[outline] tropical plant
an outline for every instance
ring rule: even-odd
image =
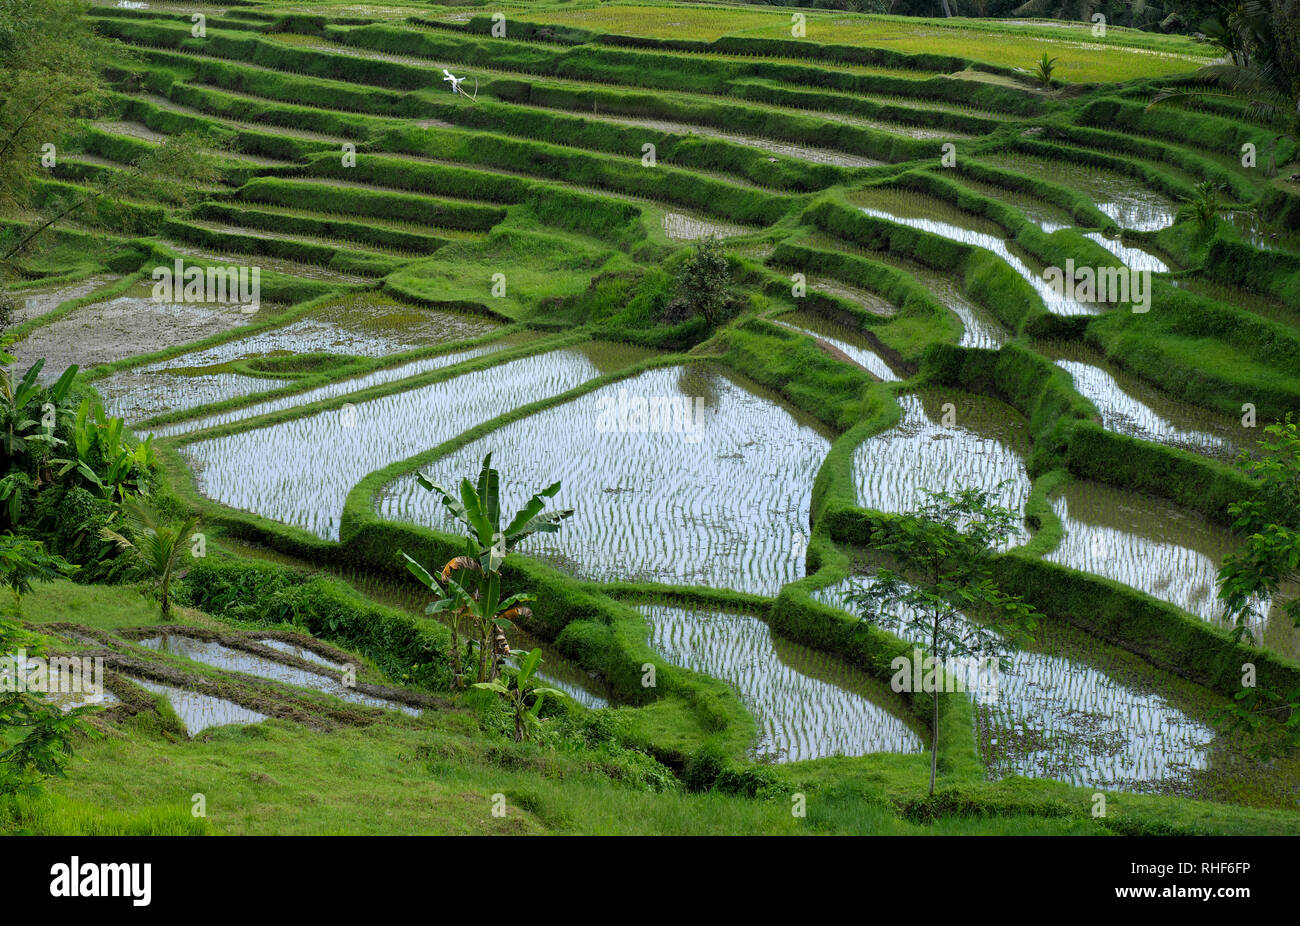
[[[561,695],[558,690],[536,684],[535,673],[543,658],[540,648],[529,651],[515,651],[511,654],[520,657],[519,670],[505,684],[499,679],[476,683],[473,687],[496,692],[506,701],[513,715],[515,741],[523,741],[537,722],[544,697],[548,694]]]
[[[697,243],[695,250],[688,255],[677,271],[674,299],[665,307],[664,317],[665,321],[679,321],[693,315],[701,315],[709,326],[716,325],[731,314],[735,304],[731,291],[731,273],[723,248],[716,238],[711,236]]]
[[[467,636],[467,655],[477,659],[476,682],[493,682],[499,674],[501,659],[510,653],[504,634],[515,618],[532,615],[524,603],[536,599],[531,595],[521,593],[502,598],[501,566],[506,556],[524,539],[536,533],[554,533],[563,520],[573,515],[573,509],[545,511],[546,501],[561,489],[558,481],[538,492],[501,528],[499,475],[486,454],[476,483],[463,478],[457,495],[417,473],[418,482],[425,490],[436,493],[449,514],[467,529],[466,554],[450,559],[436,577],[403,551],[408,570],[424,585],[441,596],[426,608],[426,613],[447,615],[453,634],[451,658],[458,685],[462,682],[460,635]]]
[[[1203,34],[1223,51],[1228,60],[1208,65],[1193,72],[1191,89],[1167,89],[1157,94],[1147,109],[1166,106],[1183,107],[1208,97],[1224,97],[1245,103],[1247,116],[1274,127],[1278,133],[1272,138],[1267,175],[1271,177],[1277,174],[1276,150],[1278,143],[1288,135],[1300,142],[1300,0],[1243,0],[1235,5],[1225,6],[1201,27]]]
[[[1052,77],[1058,58],[1052,58],[1044,51],[1042,56],[1036,63],[1032,72],[1033,76],[1037,79],[1044,88],[1050,88]]]
[[[1019,598],[1001,591],[992,576],[993,553],[1015,533],[1017,514],[992,502],[990,492],[966,487],[954,493],[926,492],[927,498],[917,509],[890,520],[873,538],[872,546],[893,558],[906,574],[882,568],[869,586],[850,595],[850,603],[859,606],[861,619],[868,623],[896,627],[927,638],[933,675],[926,673],[932,696],[930,795],[935,791],[940,705],[937,671],[954,658],[998,656],[1033,624],[1033,610]],[[967,615],[996,623],[998,631],[971,619]]]
[[[61,478],[74,470],[109,500],[118,499],[125,500],[130,494],[141,494],[147,489],[147,479],[156,462],[152,444],[153,436],[149,435],[143,442],[131,448],[125,440],[125,421],[121,418],[107,415],[98,400],[87,397],[82,402],[73,421],[71,446],[74,453],[73,458],[53,460],[63,465],[58,474]]]
[[[178,577],[177,568],[199,522],[198,516],[191,516],[179,524],[165,524],[152,506],[141,497],[129,497],[123,504],[128,526],[126,534],[107,528],[101,529],[101,537],[117,544],[120,549],[132,552],[136,558],[139,572],[152,580],[152,591],[160,603],[160,618],[165,621],[170,615],[171,602],[170,589],[172,580]]]
[[[82,720],[83,715],[95,709],[91,706],[83,706],[66,711],[27,691],[0,689],[0,745],[11,744],[0,752],[0,796],[36,790],[44,779],[63,775],[72,756],[72,737],[75,732],[94,733]],[[33,655],[42,654],[39,637],[24,630],[17,622],[0,618],[0,654],[12,654],[20,649]],[[13,665],[8,671],[24,671],[11,656],[0,657],[0,664],[7,661]]]
[[[30,592],[37,581],[51,581],[74,571],[76,567],[56,555],[47,552],[42,542],[7,533],[0,536],[0,579],[12,595],[15,615],[22,616],[22,598]]]
[[[1208,229],[1213,227],[1222,208],[1218,195],[1223,186],[1211,181],[1203,181],[1196,186],[1192,195],[1184,198],[1184,204],[1180,211],[1180,216],[1194,220],[1201,229]]]
[[[1219,597],[1224,603],[1226,617],[1234,622],[1234,639],[1256,644],[1251,627],[1284,588],[1300,582],[1300,424],[1289,414],[1285,421],[1266,427],[1255,457],[1243,450],[1237,465],[1256,481],[1256,490],[1249,499],[1230,504],[1228,510],[1234,519],[1233,530],[1241,539],[1242,547],[1225,557],[1218,575]],[[1229,725],[1257,731],[1268,722],[1279,724],[1287,740],[1300,743],[1300,688],[1281,692],[1268,686],[1244,685],[1234,697],[1234,704],[1219,716]],[[1282,602],[1281,611],[1300,628],[1300,598]],[[1258,745],[1266,755],[1273,749],[1267,738]]]

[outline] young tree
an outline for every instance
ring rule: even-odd
[[[927,500],[915,510],[897,517],[873,537],[872,546],[889,555],[904,572],[881,568],[871,586],[850,596],[850,602],[861,608],[860,617],[870,624],[891,626],[928,641],[929,655],[939,669],[952,658],[998,656],[1008,648],[1009,641],[1032,627],[1034,611],[1018,597],[1003,592],[993,580],[993,558],[998,548],[1016,532],[1017,514],[994,503],[988,491],[965,487],[955,493],[927,492]],[[932,694],[930,794],[934,794],[937,771],[937,750],[940,713],[939,684],[934,684]],[[968,613],[995,623],[997,630],[967,618]]]
[[[1233,531],[1242,539],[1241,548],[1225,557],[1218,576],[1220,598],[1224,603],[1226,616],[1235,622],[1234,639],[1256,643],[1249,624],[1257,615],[1260,603],[1273,600],[1285,586],[1300,583],[1300,424],[1289,414],[1285,421],[1264,428],[1264,437],[1257,443],[1260,454],[1257,459],[1242,451],[1238,466],[1259,482],[1253,498],[1231,504],[1228,510],[1234,519]],[[1300,691],[1279,692],[1266,687],[1243,687],[1229,716],[1233,724],[1256,730],[1267,720],[1280,722],[1292,741],[1300,741]],[[1300,598],[1287,601],[1281,609],[1294,625],[1300,628]]]
[[[476,683],[474,687],[493,691],[499,694],[509,705],[513,716],[516,742],[523,741],[532,727],[537,723],[544,696],[548,694],[559,695],[559,690],[538,685],[534,676],[542,658],[541,649],[529,651],[514,651],[521,659],[519,669],[507,685],[498,679]]]
[[[8,588],[13,599],[14,614],[21,618],[23,597],[31,591],[35,582],[49,582],[74,571],[75,567],[61,557],[47,552],[43,543],[32,539],[17,537],[10,533],[0,535],[0,580]]]
[[[731,279],[730,271],[722,245],[711,236],[697,244],[695,249],[677,270],[675,297],[665,312],[667,320],[677,320],[694,315],[701,315],[711,327],[725,319],[733,303],[730,291]]]
[[[461,673],[459,632],[467,627],[476,636],[470,643],[477,648],[477,682],[493,682],[498,677],[501,659],[510,652],[502,632],[511,626],[512,618],[531,615],[524,602],[535,600],[531,594],[516,594],[502,599],[502,578],[499,570],[507,554],[529,535],[557,532],[563,520],[573,515],[573,509],[545,511],[546,499],[553,497],[560,489],[559,481],[534,494],[503,529],[501,525],[499,477],[489,454],[484,457],[477,484],[463,478],[457,495],[417,473],[419,484],[428,491],[436,493],[449,514],[467,529],[467,552],[450,560],[436,577],[403,551],[408,570],[424,585],[441,596],[426,608],[428,614],[449,613],[453,634],[453,670],[459,683]]]
[[[199,522],[198,516],[191,516],[180,524],[164,524],[156,511],[142,498],[134,495],[122,504],[128,520],[127,536],[109,528],[103,528],[100,533],[101,537],[117,544],[120,549],[131,551],[136,557],[139,572],[152,579],[155,593],[160,603],[160,618],[165,621],[171,614],[170,586],[177,573],[177,568]]]

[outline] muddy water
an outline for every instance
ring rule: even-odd
[[[765,622],[751,616],[724,612],[654,605],[640,607],[650,626],[650,646],[671,663],[728,682],[758,723],[759,736],[751,751],[757,761],[798,761],[836,755],[854,756],[872,753],[919,753],[923,748],[920,737],[896,713],[906,709],[899,698],[868,676],[826,656],[774,637]]]
[[[697,240],[710,237],[725,238],[738,236],[750,233],[753,229],[737,225],[719,222],[675,212],[669,212],[664,215],[664,232],[668,238],[676,240]]]
[[[862,336],[846,326],[837,325],[810,313],[789,313],[777,322],[782,326],[830,345],[881,381],[898,381],[902,379]]]
[[[362,693],[344,684],[342,678],[309,672],[217,643],[173,634],[167,634],[138,641],[141,646],[209,665],[225,671],[250,675],[295,687],[308,688],[328,694],[351,703],[403,712],[411,716],[419,716],[419,710],[412,706]]]
[[[1053,509],[1063,522],[1065,535],[1060,545],[1044,559],[1109,578],[1174,605],[1213,624],[1226,627],[1217,595],[1217,572],[1225,555],[1238,547],[1229,530],[1163,500],[1091,482],[1073,479],[1052,500]],[[1276,603],[1261,603],[1250,626],[1257,642],[1293,659],[1300,655],[1300,636]]]
[[[1079,786],[1141,791],[1191,791],[1195,771],[1205,767],[1213,730],[1188,712],[1188,701],[1178,680],[1149,669],[1136,679],[1117,670],[1122,661],[1103,653],[1091,638],[1045,630],[1021,648],[1002,640],[997,672],[987,677],[986,685],[969,693],[975,702],[979,749],[993,779],[1016,775],[1061,780]],[[859,575],[814,593],[819,600],[854,614],[860,609],[844,599],[847,592],[865,590],[872,582],[870,575]],[[924,642],[928,634],[913,622],[916,615],[900,612],[881,625],[902,638]],[[974,626],[962,616],[957,631]]]
[[[584,578],[717,586],[765,594],[802,575],[812,482],[830,443],[822,428],[714,370],[690,367],[652,370],[507,426],[423,468],[427,477],[448,486],[474,473],[488,450],[508,481],[502,486],[503,509],[516,510],[532,491],[561,479],[563,486],[550,507],[576,509],[558,533],[529,538],[520,549]],[[452,530],[443,508],[409,475],[385,487],[376,504],[383,517]],[[672,401],[678,414],[658,411]]]
[[[68,366],[75,363],[85,368],[194,341],[249,323],[251,317],[233,305],[159,302],[152,298],[150,287],[141,285],[108,301],[84,306],[48,325],[37,329],[10,348],[21,368],[44,356],[46,363],[41,373],[42,382],[51,382]]]
[[[968,245],[984,248],[1003,260],[1035,289],[1049,311],[1063,315],[1097,314],[1101,311],[1098,306],[1058,294],[1044,278],[1042,268],[1031,267],[1028,256],[1006,240],[1004,231],[992,222],[953,209],[939,199],[904,191],[875,189],[852,194],[850,198],[866,215],[904,225]]]
[[[248,431],[187,445],[182,452],[195,470],[199,491],[212,500],[300,527],[326,539],[337,539],[344,500],[351,489],[368,473],[431,448],[480,423],[517,407],[562,393],[597,375],[597,367],[579,350],[560,350],[525,358],[430,385]]]
[[[131,676],[129,680],[151,692],[165,696],[173,709],[185,726],[189,735],[193,736],[211,727],[238,724],[248,724],[259,723],[268,719],[265,715],[227,700],[192,691],[158,683],[151,680]]]
[[[1023,461],[1029,449],[1027,422],[1014,409],[996,400],[955,390],[928,389],[897,397],[903,413],[897,426],[865,440],[854,452],[854,474],[859,504],[878,511],[899,513],[913,510],[925,501],[923,490],[952,492],[965,487],[977,487],[992,493],[996,503],[1021,513],[1031,486]],[[1022,527],[1011,543],[1022,543],[1029,537]],[[945,414],[950,413],[949,424],[945,424]]]
[[[501,325],[484,317],[409,307],[381,295],[366,293],[340,300],[292,323],[162,361],[123,371],[96,382],[110,412],[135,423],[165,413],[199,408],[207,404],[268,391],[284,386],[287,380],[204,369],[223,365],[238,359],[292,353],[327,352],[349,356],[382,357],[436,343],[448,343],[490,333]],[[400,375],[388,370],[314,390],[314,398],[289,401],[286,407],[421,373],[488,352],[496,346],[464,353],[455,361],[448,355],[407,364]],[[266,412],[245,409],[222,416],[224,420],[236,420]],[[165,431],[178,434],[187,427],[179,424]]]
[[[1177,210],[1176,204],[1164,195],[1143,187],[1131,176],[1072,163],[1065,160],[1017,154],[994,154],[980,157],[995,167],[1028,175],[1078,191],[1090,197],[1098,208],[1123,228],[1141,231],[1151,231],[1166,227],[1174,221]]]
[[[1099,352],[1081,344],[1070,342],[1035,342],[1035,348],[1071,375],[1076,389],[1099,409],[1104,428],[1115,432],[1229,461],[1236,458],[1241,429],[1235,420],[1167,396],[1152,385],[1110,363]]]
[[[11,326],[15,326],[30,319],[41,316],[53,310],[63,302],[81,298],[119,279],[116,275],[102,274],[86,278],[79,282],[47,287],[31,288],[12,291],[19,307],[14,311],[11,321]]]

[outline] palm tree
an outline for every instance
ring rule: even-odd
[[[123,508],[127,516],[129,537],[108,528],[102,528],[100,534],[103,539],[116,543],[121,549],[133,551],[138,561],[139,571],[153,578],[160,603],[160,618],[165,621],[170,615],[170,584],[176,573],[181,556],[199,521],[198,516],[192,516],[179,525],[164,525],[157,512],[141,498],[133,496],[124,503]]]
[[[1181,107],[1207,97],[1224,97],[1245,102],[1247,117],[1275,127],[1279,130],[1271,145],[1267,177],[1277,175],[1276,150],[1278,142],[1289,134],[1300,140],[1300,82],[1295,76],[1300,68],[1300,42],[1285,30],[1296,27],[1285,25],[1296,15],[1300,0],[1242,0],[1237,5],[1224,7],[1200,27],[1208,40],[1223,51],[1227,60],[1201,67],[1191,76],[1200,86],[1191,89],[1162,91],[1149,104],[1148,109],[1165,106]]]

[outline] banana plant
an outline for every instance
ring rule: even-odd
[[[453,627],[453,669],[460,671],[458,626],[468,625],[477,638],[477,682],[494,681],[499,673],[501,658],[510,652],[501,632],[512,626],[512,619],[532,614],[522,603],[536,599],[530,595],[511,595],[502,600],[500,567],[508,554],[523,540],[532,534],[557,532],[562,522],[573,515],[573,509],[546,511],[546,500],[555,496],[561,485],[558,481],[531,496],[530,500],[501,528],[500,481],[489,454],[484,457],[477,483],[463,478],[456,494],[417,473],[417,479],[424,490],[436,493],[449,514],[467,530],[467,552],[449,561],[436,577],[403,551],[409,572],[441,597],[430,604],[425,613],[447,615]]]
[[[102,528],[99,536],[136,555],[139,571],[152,579],[155,593],[160,603],[161,619],[165,621],[170,615],[170,584],[177,575],[177,569],[184,551],[198,524],[198,516],[192,516],[180,524],[164,524],[157,513],[149,504],[137,496],[125,499],[123,506],[128,521],[127,536],[109,528]]]
[[[558,695],[562,693],[556,689],[538,685],[535,680],[535,674],[542,658],[541,649],[516,652],[521,659],[518,671],[508,685],[497,679],[491,681],[476,683],[474,687],[496,692],[505,699],[513,714],[516,742],[523,741],[529,732],[539,721],[539,715],[545,695],[549,694]]]

